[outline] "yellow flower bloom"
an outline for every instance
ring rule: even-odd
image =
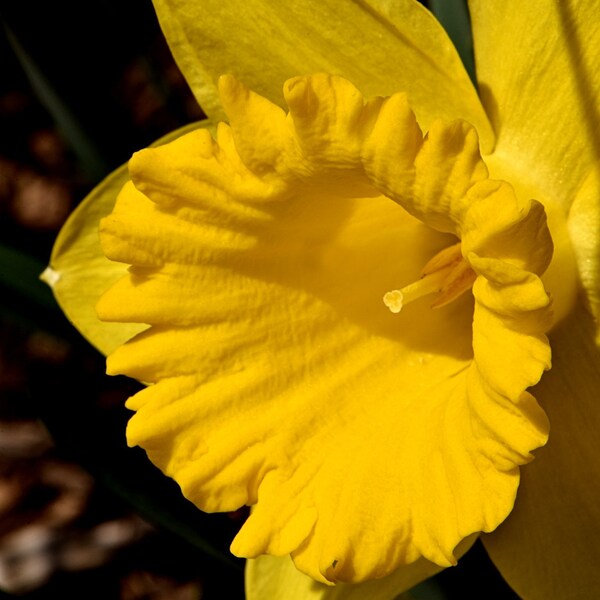
[[[133,266],[97,305],[101,319],[137,325],[109,330],[90,317],[90,303],[123,269],[107,268],[89,234],[108,204],[85,206],[58,240],[52,262],[56,293],[85,334],[110,354],[109,369],[153,384],[128,401],[135,411],[127,433],[204,511],[231,510],[248,503],[255,508],[234,542],[232,551],[244,556],[291,556],[299,569],[321,583],[379,581],[330,588],[311,583],[284,558],[261,558],[249,564],[249,598],[275,597],[285,589],[286,598],[391,597],[437,569],[454,563],[476,533],[493,531],[512,510],[521,466],[547,438],[547,420],[528,390],[550,366],[548,328],[555,362],[535,393],[549,412],[553,428],[550,444],[526,470],[516,509],[506,523],[484,541],[493,558],[516,591],[537,598],[588,597],[600,588],[592,558],[600,516],[592,495],[600,479],[592,454],[600,413],[594,403],[594,385],[600,381],[594,326],[575,296],[579,279],[593,313],[598,313],[598,138],[596,114],[600,77],[594,68],[600,47],[591,1],[516,4],[491,0],[471,3],[481,104],[438,24],[415,2],[287,3],[262,22],[239,15],[261,14],[262,0],[247,0],[243,8],[158,0],[155,5],[176,57],[204,107],[230,122],[218,126],[215,142],[206,129],[197,129],[165,145],[135,154],[114,211],[102,224],[102,244],[108,257]],[[239,78],[262,93],[256,95],[232,77],[221,78],[219,101],[213,77],[236,66]],[[98,194],[104,200],[124,179],[119,173]],[[74,293],[83,281],[91,281],[86,304]],[[316,70],[344,75],[358,87],[336,75],[289,76]],[[560,545],[576,544],[578,556],[566,559]],[[541,565],[556,556],[564,562],[549,572]],[[553,522],[562,511],[569,511],[569,524]],[[565,565],[578,576],[562,582]],[[235,40],[222,34],[239,25]],[[152,325],[123,346],[120,341]],[[312,41],[304,47],[294,43],[300,36]],[[82,221],[88,230],[71,235]]]
[[[434,123],[424,140],[404,94],[367,102],[347,80],[325,75],[292,79],[284,85],[289,115],[228,77],[221,79],[221,95],[231,126],[219,125],[216,144],[203,128],[161,147],[137,153],[128,165],[133,182],[122,190],[113,213],[101,223],[101,239],[108,258],[133,265],[129,274],[101,298],[97,310],[101,320],[152,324],[151,328],[110,355],[107,369],[154,384],[127,403],[136,412],[128,428],[128,442],[144,447],[153,461],[180,484],[185,496],[206,511],[226,511],[253,504],[254,510],[233,543],[233,552],[244,557],[291,554],[297,567],[317,580],[354,582],[380,577],[421,557],[444,567],[454,563],[453,549],[473,532],[493,530],[511,510],[518,481],[517,469],[546,438],[546,418],[526,391],[551,364],[545,332],[551,322],[550,301],[539,278],[551,259],[552,245],[541,203],[518,200],[509,185],[488,179],[474,130],[465,123]],[[456,303],[438,312],[416,299],[396,317],[387,311],[380,298],[395,282],[417,280],[422,266],[433,256],[412,294],[405,288],[405,300],[440,289],[437,301]],[[475,311],[469,297],[454,298],[473,286]],[[448,233],[461,239],[458,248]]]

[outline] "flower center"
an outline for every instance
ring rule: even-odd
[[[442,250],[426,263],[422,270],[420,279],[398,290],[393,290],[386,293],[383,298],[384,303],[392,313],[399,313],[405,304],[431,294],[438,294],[430,308],[439,308],[449,303],[471,288],[476,278],[476,274],[461,254],[461,242],[459,242]]]

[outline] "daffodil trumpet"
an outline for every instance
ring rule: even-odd
[[[149,323],[151,327],[108,356],[109,373],[124,373],[153,384],[127,402],[136,413],[128,427],[128,443],[144,446],[152,460],[179,483],[185,495],[204,510],[233,510],[247,503],[255,507],[231,547],[240,556],[291,554],[297,567],[321,582],[357,582],[380,577],[422,557],[443,567],[455,563],[454,549],[467,535],[493,529],[510,513],[518,481],[518,467],[531,459],[530,451],[546,442],[546,418],[527,391],[550,365],[550,349],[544,334],[551,322],[551,302],[539,277],[551,261],[552,243],[541,203],[517,198],[510,185],[489,179],[474,129],[464,122],[434,122],[425,138],[404,94],[366,100],[350,82],[335,76],[319,74],[291,79],[284,85],[288,114],[228,75],[219,84],[229,123],[218,126],[216,140],[200,129],[163,146],[138,152],[128,164],[133,183],[124,186],[113,213],[101,223],[101,243],[109,259],[130,264],[129,274],[101,298],[96,310],[103,321]],[[429,306],[416,307],[397,327],[378,307],[378,293],[402,272],[411,273],[421,254],[436,248],[419,283],[403,289],[408,297],[440,289],[439,305],[472,288],[472,297],[432,319]],[[319,406],[331,405],[339,397],[336,420],[313,421]],[[495,359],[498,343],[519,363],[518,369]],[[378,464],[378,500],[363,488]],[[244,428],[238,417],[238,403],[255,415]],[[436,447],[447,458],[432,470],[432,452]],[[361,451],[365,435],[386,441]],[[457,522],[446,519],[448,506],[456,506]],[[295,415],[277,434],[274,423]],[[375,542],[385,537],[396,540],[390,548]],[[445,424],[448,412],[455,413],[450,430]],[[353,514],[368,514],[364,522],[355,522]],[[454,488],[444,487],[452,471]],[[461,241],[445,248],[451,235]],[[307,377],[312,393],[300,384]],[[332,484],[341,475],[345,486]],[[452,455],[445,447],[451,437]]]

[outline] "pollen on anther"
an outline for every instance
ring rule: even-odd
[[[392,313],[397,314],[402,310],[404,298],[404,294],[399,290],[393,290],[386,293],[383,298],[383,302],[389,309]]]
[[[421,273],[421,277],[415,281],[401,288],[386,293],[383,298],[384,303],[392,313],[400,313],[404,305],[429,295],[437,294],[430,308],[440,308],[457,298],[472,287],[477,275],[466,260],[462,257],[460,243],[454,245],[444,249],[436,255],[426,264]]]

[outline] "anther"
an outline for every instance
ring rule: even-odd
[[[434,256],[423,268],[420,279],[398,290],[393,290],[384,294],[383,303],[394,313],[399,313],[406,304],[428,295],[438,294],[431,307],[438,308],[446,305],[471,288],[477,276],[466,260],[462,256],[460,242],[451,246],[446,248]]]

